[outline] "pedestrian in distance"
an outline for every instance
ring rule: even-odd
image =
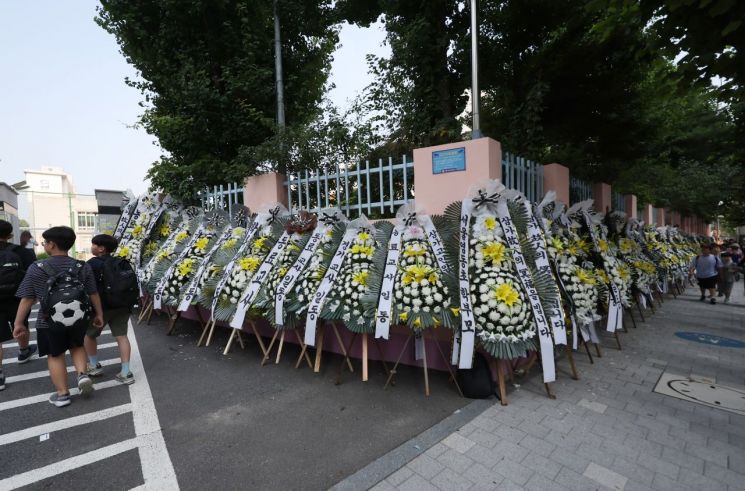
[[[722,288],[722,292],[725,296],[724,303],[729,303],[731,294],[734,284],[738,279],[739,272],[742,272],[742,268],[735,264],[729,253],[725,252],[721,254],[721,259],[722,263],[719,269],[719,275]]]
[[[695,257],[690,266],[690,275],[695,273],[701,293],[700,301],[706,301],[706,290],[709,290],[709,300],[711,304],[716,304],[716,291],[719,274],[719,268],[721,265],[721,259],[713,254],[711,246],[705,243],[701,247],[701,254]]]
[[[3,352],[2,343],[13,339],[13,333],[16,316],[20,302],[16,296],[17,291],[29,266],[34,262],[35,256],[32,250],[30,254],[21,246],[10,243],[13,236],[13,229],[11,223],[0,219],[0,391],[5,389],[5,377],[2,367]],[[29,336],[19,339],[19,353],[17,362],[22,365],[34,357],[38,347],[29,344]],[[28,315],[22,320],[27,332],[28,330]]]
[[[117,240],[110,235],[100,234],[92,238],[91,253],[95,256],[88,261],[95,278],[97,289],[101,296],[104,324],[109,326],[111,333],[115,338],[118,346],[121,362],[121,369],[115,378],[119,382],[123,384],[132,384],[135,380],[129,368],[131,346],[127,336],[128,326],[132,307],[139,296],[136,274],[129,263],[125,259],[110,256],[118,246]],[[85,346],[89,361],[87,369],[87,374],[94,377],[103,375],[103,370],[97,356],[97,339],[103,329],[92,324],[87,331],[85,339]]]
[[[86,373],[86,357],[84,341],[90,315],[94,311],[93,325],[103,326],[102,306],[90,266],[69,256],[68,252],[74,245],[76,238],[75,232],[70,227],[58,226],[44,231],[42,245],[49,258],[36,262],[29,268],[18,289],[16,296],[21,299],[15,321],[14,337],[20,342],[29,335],[24,322],[35,302],[40,302],[39,315],[36,322],[38,350],[40,355],[46,355],[51,380],[56,390],[49,398],[49,402],[57,407],[70,405],[70,398],[65,353],[69,351],[77,373],[78,389],[82,395],[89,396],[93,390],[93,382]]]

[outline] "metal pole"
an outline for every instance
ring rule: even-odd
[[[274,0],[273,3],[274,28],[275,42],[275,58],[276,80],[277,102],[277,123],[280,128],[285,128],[285,123],[284,103],[283,86],[282,63],[280,32],[280,25],[277,5],[279,0]]]
[[[471,0],[471,33],[472,55],[472,89],[471,93],[472,101],[472,116],[473,120],[472,129],[472,139],[481,138],[479,104],[478,71],[478,32],[477,9],[477,0]]]

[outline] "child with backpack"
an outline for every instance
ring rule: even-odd
[[[94,257],[87,261],[93,272],[103,305],[103,314],[104,322],[109,325],[112,335],[117,341],[121,362],[121,370],[115,377],[118,382],[129,385],[135,382],[134,377],[129,368],[131,348],[127,335],[128,325],[132,307],[137,301],[139,297],[139,291],[136,274],[130,264],[124,258],[112,257],[111,254],[117,249],[118,243],[114,237],[104,234],[93,236],[91,250]],[[100,334],[103,326],[99,327],[92,325],[87,331],[85,339],[85,346],[89,361],[86,373],[91,376],[102,376],[103,371],[97,357],[97,338]]]
[[[0,220],[0,391],[5,390],[5,377],[2,367],[3,352],[2,343],[13,339],[13,330],[19,302],[15,294],[28,268],[35,260],[35,255],[32,250],[25,249],[9,242],[13,235],[12,224],[4,220]],[[29,339],[27,335],[23,340],[19,340],[19,353],[17,363],[22,364],[28,362],[36,352],[37,348],[35,345],[29,345]],[[28,316],[24,320],[24,324],[28,330]]]
[[[75,232],[70,227],[58,226],[47,230],[42,234],[44,251],[51,257],[35,263],[29,268],[15,295],[20,299],[15,321],[14,337],[21,343],[23,339],[28,337],[28,331],[24,322],[36,300],[40,302],[40,310],[36,324],[38,349],[41,356],[48,355],[47,361],[51,379],[57,391],[49,397],[49,402],[57,407],[70,405],[70,398],[65,353],[69,351],[77,373],[78,388],[85,397],[93,392],[93,382],[86,373],[86,355],[84,347],[84,340],[92,307],[95,313],[93,325],[103,327],[102,306],[90,266],[69,256],[68,252],[74,245],[76,238]]]

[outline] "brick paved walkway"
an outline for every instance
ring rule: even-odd
[[[538,372],[509,391],[509,406],[494,405],[377,484],[374,490],[477,489],[593,490],[598,489],[655,490],[745,490],[745,416],[655,393],[654,388],[663,371],[745,390],[745,349],[728,348],[691,342],[674,336],[675,331],[696,331],[745,340],[745,299],[741,282],[733,293],[733,305],[699,303],[697,290],[692,287],[678,299],[667,298],[662,307],[633,329],[628,321],[629,332],[622,335],[623,351],[618,351],[611,337],[603,337],[603,356],[591,365],[584,353],[575,353],[581,380],[570,380],[565,359],[559,362],[560,374],[555,386],[556,400],[546,398]]]

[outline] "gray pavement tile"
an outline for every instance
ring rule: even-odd
[[[433,485],[418,474],[414,474],[408,479],[397,487],[398,490],[403,491],[439,491],[438,488]]]
[[[635,459],[629,459],[622,457],[617,457],[614,462],[614,464],[609,468],[641,484],[647,485],[651,485],[655,474],[654,472],[636,463]]]
[[[399,485],[409,478],[414,474],[413,470],[406,466],[404,466],[386,478],[386,482],[387,481],[394,486],[398,486]]]
[[[442,444],[462,454],[466,453],[469,449],[475,445],[476,443],[468,438],[463,436],[456,432],[448,436],[441,441]]]
[[[745,450],[745,437],[735,434],[730,433],[728,437],[728,441],[730,445],[737,447],[742,451]]]
[[[435,459],[449,448],[440,442],[434,445],[425,451],[424,454],[434,459]]]
[[[628,436],[624,442],[624,445],[636,448],[639,452],[643,452],[649,455],[660,456],[662,453],[662,448],[663,446],[659,443],[632,435]]]
[[[727,453],[717,449],[693,443],[686,443],[685,452],[686,452],[726,468],[728,461],[728,455]]]
[[[541,439],[528,435],[518,444],[522,447],[524,447],[545,457],[550,456],[552,452],[556,449],[556,445]]]
[[[647,440],[657,443],[663,446],[663,453],[664,451],[664,447],[672,447],[681,450],[685,447],[685,441],[679,439],[672,436],[668,433],[664,433],[655,431],[651,431],[647,436]]]
[[[738,452],[738,453],[728,456],[728,468],[734,470],[743,474],[745,474],[745,456],[742,452]]]
[[[426,455],[422,454],[407,464],[409,468],[422,477],[426,479],[430,479],[443,470],[443,465],[436,460]]]
[[[623,491],[655,491],[651,487],[645,484],[636,481],[632,479],[628,481]]]
[[[464,491],[469,489],[474,485],[468,478],[449,469],[446,469],[431,480],[431,483],[443,491]]]
[[[679,465],[661,459],[655,455],[651,455],[643,452],[638,455],[637,462],[638,464],[656,473],[664,475],[674,480],[676,479],[679,473],[680,467]]]
[[[496,489],[504,479],[504,476],[489,468],[478,462],[466,471],[465,475],[473,482],[476,489]]]
[[[521,462],[529,452],[527,449],[523,448],[512,442],[504,441],[496,445],[493,451],[494,451],[497,456],[510,460],[516,463]]]
[[[617,491],[623,490],[628,480],[627,477],[612,470],[591,462],[583,474],[586,477],[610,489]]]
[[[439,456],[436,460],[440,463],[460,474],[473,465],[474,461],[468,457],[453,449],[448,449]]]
[[[378,483],[373,487],[372,486],[371,491],[396,491],[396,487],[390,483],[384,480]]]
[[[536,453],[530,452],[521,463],[524,466],[542,475],[551,480],[554,479],[562,467],[562,465],[552,460],[546,458]]]
[[[584,407],[598,413],[603,414],[608,407],[607,405],[597,401],[592,401],[582,398],[577,404],[582,407]]]
[[[704,475],[700,472],[688,470],[682,467],[678,480],[680,482],[695,489],[702,490],[717,490],[722,489],[726,486],[723,482]],[[745,488],[745,482],[740,484]]]
[[[495,435],[501,440],[505,440],[510,441],[514,443],[519,443],[527,434],[521,429],[514,427],[505,425],[496,429],[493,433]]]
[[[584,444],[582,444],[577,450],[577,454],[589,460],[589,461],[598,463],[607,467],[613,464],[614,458],[612,454],[608,452],[604,452],[598,448]]]
[[[487,448],[478,444],[467,451],[466,455],[474,461],[483,465],[491,469],[498,462],[502,460],[502,456],[497,454],[493,449]]]
[[[705,464],[704,475],[706,476],[725,483],[732,489],[745,489],[745,476],[743,473],[737,472],[742,469],[728,469],[717,465],[707,461]]]
[[[493,470],[503,476],[517,484],[524,485],[534,473],[532,470],[519,463],[517,463],[507,459],[503,459],[494,466]]]
[[[663,491],[678,491],[682,489],[691,489],[683,484],[665,475],[657,473],[659,474],[656,474],[652,483],[652,488],[656,490]]]
[[[528,490],[535,491],[568,491],[567,488],[554,481],[550,480],[543,476],[536,474],[531,477],[525,485],[524,488]]]
[[[561,469],[555,480],[559,484],[574,491],[597,491],[599,488],[598,483],[566,467]]]
[[[586,469],[590,462],[590,460],[584,457],[582,457],[572,452],[569,452],[565,449],[557,448],[550,457],[551,460],[580,474]]]
[[[662,460],[668,461],[688,470],[701,473],[704,473],[704,460],[701,458],[672,447],[663,447]]]

